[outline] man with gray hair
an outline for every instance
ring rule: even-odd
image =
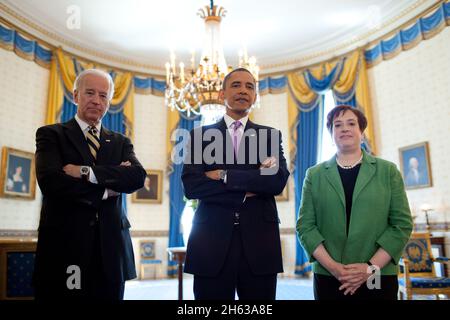
[[[73,99],[78,108],[75,117],[66,123],[45,126],[38,129],[36,135],[36,171],[38,183],[43,195],[43,200],[41,212],[34,275],[35,296],[37,300],[64,299],[98,299],[119,300],[123,299],[125,281],[136,277],[133,251],[129,230],[130,224],[122,207],[121,193],[132,193],[143,186],[146,173],[136,157],[130,140],[121,134],[105,129],[101,121],[108,109],[114,93],[114,82],[108,73],[94,69],[88,69],[79,74],[74,83]]]

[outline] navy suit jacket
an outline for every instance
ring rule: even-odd
[[[210,164],[200,157],[205,149],[211,150],[213,143],[222,144],[223,150],[228,149],[228,154],[234,155],[232,142],[223,119],[217,123],[192,130],[182,174],[182,180],[185,194],[188,199],[199,199],[199,204],[193,219],[193,224],[187,246],[187,251],[184,272],[202,276],[214,276],[218,274],[225,261],[234,228],[234,215],[237,211],[240,215],[240,226],[244,252],[253,273],[259,275],[283,272],[279,228],[279,219],[274,196],[281,193],[285,186],[289,175],[281,144],[281,135],[279,131],[269,127],[258,125],[248,120],[240,146],[239,154],[244,156],[242,163],[226,163],[226,152],[212,152],[218,158]],[[261,175],[260,165],[269,156],[277,156],[279,165],[275,174]],[[195,140],[196,134],[203,136],[208,129],[218,129],[224,140],[200,141]],[[208,178],[204,172],[218,169],[227,169],[227,183]],[[270,130],[275,130],[278,139],[275,143],[278,151],[272,150]],[[262,146],[267,146],[267,156],[263,158],[251,159],[261,152]],[[245,198],[246,192],[254,192],[257,196]],[[201,159],[201,163],[194,162],[196,156]],[[256,149],[250,148],[252,142]],[[199,142],[203,145],[195,147]]]
[[[122,208],[121,196],[101,200],[106,187],[121,193],[131,193],[143,186],[146,173],[135,156],[131,142],[128,138],[103,127],[100,134],[101,146],[98,152],[95,167],[84,134],[74,118],[65,123],[45,126],[38,129],[36,135],[36,171],[38,183],[43,195],[42,206],[39,225],[39,234],[36,257],[34,280],[35,284],[45,286],[49,283],[59,283],[69,276],[66,272],[68,266],[76,265],[81,268],[82,287],[86,278],[86,271],[94,253],[94,227],[98,215],[102,264],[107,281],[117,283],[136,277],[133,250],[129,230],[130,224]],[[63,168],[66,164],[85,165],[91,166],[98,181],[98,185],[65,175]],[[120,166],[120,162],[131,161],[131,166]]]

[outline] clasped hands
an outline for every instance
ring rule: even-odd
[[[271,168],[275,166],[276,166],[276,158],[272,156],[263,161],[260,166],[260,169],[265,168]],[[209,178],[215,180],[220,180],[220,175],[221,169],[216,169],[218,170],[213,170],[205,172],[205,175]],[[247,192],[246,193],[246,197],[251,197],[257,195],[255,193]]]
[[[81,178],[81,174],[80,170],[81,166],[78,165],[68,164],[63,167],[63,169],[66,174],[75,178]],[[108,195],[108,199],[110,197],[118,196],[121,194],[120,193],[113,190],[107,188],[106,190]],[[129,161],[125,161],[120,163],[120,166],[131,166],[131,162]]]
[[[331,272],[334,277],[340,281],[342,285],[339,288],[339,290],[344,290],[344,295],[350,294],[353,295],[360,286],[365,283],[372,274],[367,272],[368,270],[368,265],[365,263],[357,263],[344,265],[338,262]]]

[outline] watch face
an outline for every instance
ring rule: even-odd
[[[89,168],[87,167],[81,167],[81,174],[85,174],[84,175],[89,173]]]

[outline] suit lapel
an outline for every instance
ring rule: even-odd
[[[345,197],[344,190],[342,184],[341,178],[340,178],[335,159],[335,157],[334,157],[325,163],[325,169],[326,177],[329,182],[338,195],[345,209]]]
[[[88,143],[87,145],[86,139],[80,127],[74,118],[69,121],[63,124],[64,128],[66,129],[65,132],[67,136],[72,143],[76,148],[82,157],[85,164],[93,164],[93,158],[89,150]]]
[[[372,178],[374,175],[376,171],[375,162],[376,164],[376,159],[372,157],[363,151],[363,161],[362,161],[360,170],[357,178],[354,190],[352,200],[352,205],[356,200],[358,196],[362,190],[368,183]]]
[[[249,164],[249,159],[250,149],[249,147],[251,142],[258,146],[257,140],[252,142],[251,139],[257,139],[257,131],[255,134],[249,133],[246,134],[246,131],[251,129],[256,130],[254,123],[248,120],[244,129],[244,132],[240,142],[238,150],[238,154],[244,152],[243,156],[245,156],[245,162],[239,164]],[[232,137],[227,127],[225,120],[223,119],[216,124],[216,128],[219,129],[225,138],[223,142],[224,146],[223,150],[225,150],[224,155],[224,163],[230,163],[225,156],[228,154],[233,155],[234,164],[238,164],[237,159],[234,153]],[[245,151],[243,148],[245,145]],[[259,150],[256,154],[258,154]],[[246,139],[246,141],[243,140]]]
[[[258,139],[260,139],[259,134],[256,127],[252,121],[248,120],[244,129],[244,132],[239,145],[238,153],[244,152],[245,158],[245,164],[254,164],[255,160],[258,165],[259,148]]]
[[[113,144],[114,144],[112,132],[111,131],[107,129],[102,125],[102,127],[100,135],[100,148],[97,154],[97,159],[96,163],[101,164],[108,163],[112,152],[113,150]]]

